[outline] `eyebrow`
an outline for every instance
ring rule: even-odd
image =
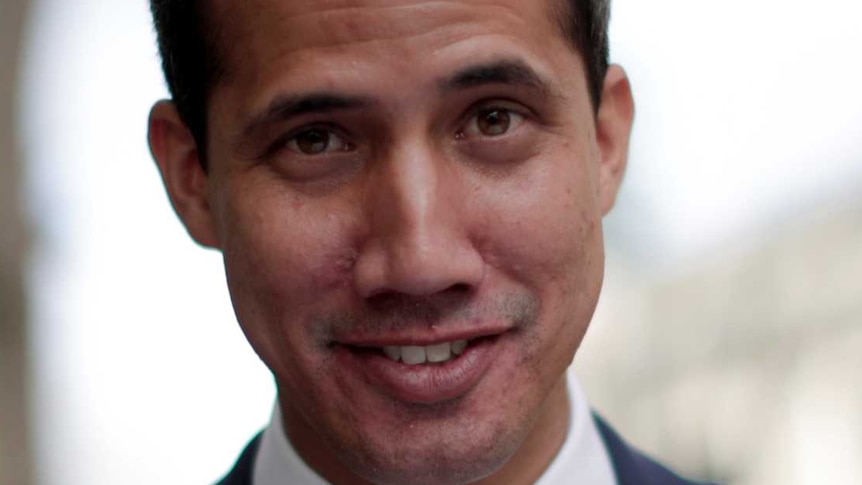
[[[265,108],[258,114],[254,115],[241,131],[247,136],[269,125],[295,117],[310,114],[319,114],[345,110],[353,110],[365,107],[373,103],[368,98],[353,96],[345,96],[326,93],[310,93],[312,94],[289,95],[277,97]]]
[[[549,83],[525,62],[517,59],[505,59],[469,66],[457,72],[452,77],[439,82],[441,91],[463,90],[486,85],[498,84],[507,85],[518,85],[532,89],[545,96],[549,96],[552,91]]]
[[[373,100],[366,97],[342,95],[321,92],[307,94],[285,95],[277,97],[259,113],[252,116],[241,131],[243,139],[268,126],[300,115],[330,113],[336,111],[361,109],[373,104]],[[503,59],[463,68],[450,77],[438,82],[439,90],[444,91],[455,91],[496,84],[522,86],[538,92],[542,95],[549,96],[552,91],[548,82],[526,63],[517,59]]]

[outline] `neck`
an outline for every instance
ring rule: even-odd
[[[570,406],[565,373],[549,395],[542,411],[533,427],[522,445],[512,458],[499,470],[490,476],[473,485],[486,485],[499,484],[526,485],[535,483],[550,465],[562,447],[568,433],[570,420]]]

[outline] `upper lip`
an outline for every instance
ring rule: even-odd
[[[429,346],[442,343],[498,336],[510,330],[509,326],[484,326],[486,327],[470,328],[459,330],[453,329],[445,330],[432,328],[418,329],[409,329],[377,334],[364,333],[360,335],[348,335],[334,339],[335,343],[342,345],[354,347],[374,347],[399,346]]]

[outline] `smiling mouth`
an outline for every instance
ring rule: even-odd
[[[382,353],[395,362],[402,362],[408,365],[419,365],[429,363],[434,364],[445,363],[463,354],[467,348],[469,344],[468,340],[459,340],[452,342],[445,342],[433,345],[425,346],[387,346],[382,348]]]
[[[347,374],[355,373],[363,377],[356,382],[364,382],[383,393],[404,402],[430,404],[448,401],[470,392],[484,377],[500,350],[499,342],[503,339],[505,332],[489,334],[454,336],[450,340],[417,342],[405,337],[387,342],[358,342],[336,344],[334,348],[335,354],[342,363],[341,371]]]
[[[469,339],[462,339],[437,343],[423,346],[417,345],[358,346],[350,345],[344,345],[351,351],[361,354],[372,354],[383,355],[393,362],[411,366],[443,364],[456,360],[473,346],[482,342],[494,340],[499,335],[491,335]]]

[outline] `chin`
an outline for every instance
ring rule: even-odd
[[[506,464],[514,454],[520,444],[520,440],[495,436],[480,443],[475,441],[457,443],[454,438],[448,442],[439,442],[419,448],[402,448],[389,446],[387,453],[378,447],[370,454],[357,455],[352,451],[345,461],[349,468],[356,474],[373,483],[381,485],[456,485],[474,483],[492,475]]]
[[[449,485],[474,483],[492,475],[503,467],[515,454],[525,439],[531,424],[530,413],[522,414],[522,407],[486,406],[484,401],[478,409],[472,399],[451,401],[448,405],[424,406],[411,406],[410,411],[402,409],[410,419],[406,420],[398,419],[392,420],[382,416],[363,425],[351,439],[330,440],[330,444],[342,462],[354,473],[373,483],[381,485]]]

